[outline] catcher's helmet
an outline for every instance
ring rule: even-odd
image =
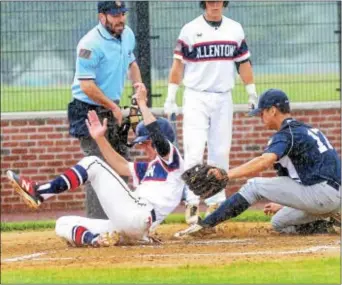
[[[207,1],[200,1],[200,8],[205,9],[206,8],[206,4],[204,3]],[[223,1],[223,7],[227,7],[229,3],[229,1]]]
[[[157,122],[161,131],[167,139],[172,143],[175,139],[175,133],[171,125],[168,120],[162,117],[158,117],[160,118],[157,118]],[[137,125],[136,130],[136,137],[133,141],[132,144],[140,143],[145,141],[149,139],[150,137],[149,133],[146,127],[145,126],[143,121],[142,121]]]
[[[126,7],[124,2],[122,1],[99,1],[97,5],[98,11],[98,13],[101,13],[115,15],[127,12],[128,10]]]

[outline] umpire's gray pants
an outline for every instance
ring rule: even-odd
[[[276,231],[289,233],[296,231],[294,226],[311,222],[333,213],[339,212],[341,207],[341,192],[328,185],[324,182],[310,186],[305,186],[288,177],[276,177],[272,178],[256,178],[248,180],[246,184],[240,189],[239,193],[252,205],[257,201],[265,198],[271,201],[285,206],[274,215],[271,221],[273,227]]]

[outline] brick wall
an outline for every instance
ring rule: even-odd
[[[43,182],[53,178],[75,163],[83,157],[77,140],[70,137],[68,133],[68,124],[66,116],[60,118],[16,119],[2,118],[1,123],[1,213],[30,211],[22,201],[20,197],[13,191],[5,175],[6,169],[11,169],[31,179]],[[260,154],[272,133],[271,131],[264,131],[260,119],[247,117],[245,112],[236,112],[234,116],[234,122],[233,141],[230,159],[230,166],[235,167]],[[292,113],[296,118],[319,128],[324,132],[332,144],[341,155],[341,111],[339,107],[335,107],[327,109],[296,110]],[[43,210],[72,209],[83,209],[85,195],[81,188],[75,191],[67,192],[52,198],[42,205]],[[178,141],[182,152],[182,115],[177,118]],[[245,180],[231,182],[227,194],[237,191]],[[132,150],[131,154],[135,157],[143,159],[141,152]],[[271,170],[262,174],[262,176],[271,176],[275,173]]]

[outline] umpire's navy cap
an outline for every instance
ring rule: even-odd
[[[290,107],[289,100],[285,92],[279,89],[268,89],[260,95],[258,103],[258,108],[255,109],[249,112],[249,116],[254,116],[260,114],[262,110],[267,109],[273,106],[280,108],[284,108],[285,109],[290,110]]]
[[[157,122],[161,131],[166,138],[172,143],[175,139],[175,133],[171,125],[168,120],[162,117],[158,117],[160,118],[157,118]],[[142,143],[143,142],[150,139],[150,135],[146,127],[145,126],[143,121],[142,121],[137,125],[136,130],[136,137],[132,142],[132,144]]]
[[[101,13],[115,15],[127,12],[128,10],[126,7],[124,2],[122,1],[99,1],[98,4],[98,13]]]

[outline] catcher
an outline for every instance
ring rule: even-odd
[[[216,210],[204,219],[186,229],[175,234],[176,238],[192,234],[208,228],[214,227],[219,223],[237,216],[243,212],[256,202],[264,198],[284,206],[273,217],[271,221],[273,228],[277,231],[283,233],[297,233],[298,226],[327,217],[331,217],[341,226],[340,210],[341,206],[341,162],[337,153],[323,133],[317,129],[298,121],[291,117],[289,99],[283,91],[276,89],[269,89],[262,94],[258,103],[258,108],[250,112],[250,115],[260,114],[263,123],[267,129],[276,130],[275,134],[271,137],[263,154],[240,166],[230,170],[226,174],[224,170],[211,167],[198,165],[185,172],[182,176],[189,188],[196,194],[206,198],[218,192],[229,180],[251,176],[273,166],[278,171],[278,177],[269,178],[261,177],[251,179],[235,194],[230,197]]]

